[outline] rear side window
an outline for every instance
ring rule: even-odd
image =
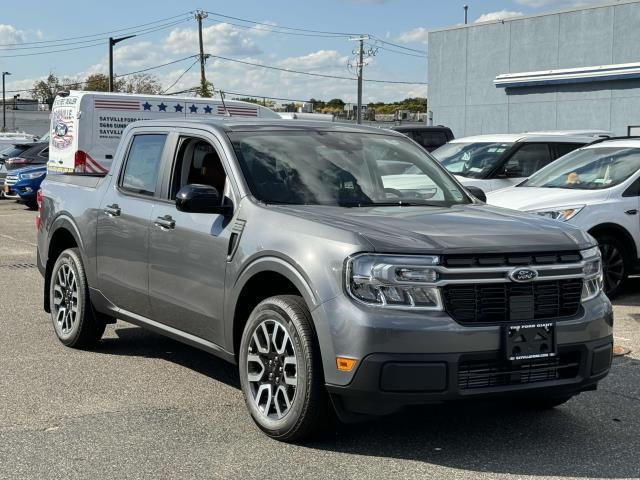
[[[551,162],[551,158],[548,144],[544,143],[533,143],[526,144],[519,148],[510,158],[506,164],[506,169],[514,172],[514,176],[528,177]],[[515,172],[519,172],[516,176]]]
[[[579,148],[584,146],[586,144],[572,143],[555,143],[556,158],[563,156]]]
[[[144,134],[134,136],[127,158],[121,181],[121,187],[132,192],[145,195],[154,196],[160,163],[166,139],[166,135],[160,134]]]

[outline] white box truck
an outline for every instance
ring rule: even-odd
[[[52,106],[48,173],[59,173],[79,172],[84,173],[106,173],[110,166],[123,131],[130,123],[141,120],[158,119],[170,117],[195,118],[216,116],[281,118],[278,114],[263,106],[245,102],[171,96],[147,95],[78,91],[73,90],[65,94],[58,94]]]

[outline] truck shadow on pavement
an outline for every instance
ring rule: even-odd
[[[588,478],[638,478],[640,474],[638,459],[640,451],[640,423],[638,389],[640,382],[640,362],[629,357],[615,359],[611,375],[603,382],[599,391],[582,394],[556,410],[537,412],[519,410],[497,404],[464,403],[411,408],[399,414],[356,425],[339,425],[335,433],[319,441],[305,444],[302,448],[348,454],[409,460],[467,471],[516,475],[566,476]],[[196,371],[214,380],[239,389],[239,381],[236,367],[204,352],[140,328],[118,325],[115,330],[117,337],[104,339],[97,351],[103,354],[159,358]],[[273,448],[287,448],[282,444],[274,443]]]

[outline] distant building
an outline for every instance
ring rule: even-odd
[[[457,137],[485,133],[549,130],[598,129],[611,131],[618,135],[625,135],[640,124],[640,0],[620,0],[610,4],[483,23],[465,25],[429,32],[428,44],[429,108],[433,116],[433,123],[449,126]]]
[[[6,97],[5,100],[6,110],[12,110],[35,111],[39,111],[39,102],[35,99],[24,99],[17,97]],[[2,100],[0,97],[0,109],[2,105]]]

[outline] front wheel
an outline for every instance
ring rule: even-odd
[[[598,241],[602,256],[602,262],[604,286],[604,292],[609,298],[613,298],[618,295],[621,291],[627,278],[629,270],[628,261],[628,253],[623,243],[613,236],[603,235],[596,238]]]
[[[328,425],[332,424],[333,415],[323,381],[320,353],[315,341],[310,313],[301,296],[283,295],[266,299],[253,310],[245,327],[240,345],[239,364],[241,386],[248,409],[254,421],[268,436],[281,441],[300,441],[319,433]]]
[[[78,248],[72,248],[63,251],[57,259],[51,272],[50,283],[50,306],[51,316],[55,332],[60,341],[67,346],[75,348],[89,348],[95,345],[103,335],[106,325],[104,319],[94,313],[90,300],[88,286],[84,269]]]

